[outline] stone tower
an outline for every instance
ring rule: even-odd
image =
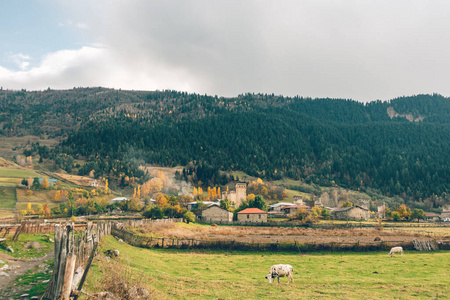
[[[236,194],[235,207],[238,207],[242,202],[247,200],[246,183],[236,183],[236,188],[235,186],[236,191]]]

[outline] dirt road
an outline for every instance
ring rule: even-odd
[[[20,294],[25,294],[29,288],[29,286],[23,285],[18,286],[14,284],[14,280],[18,277],[24,275],[28,271],[34,269],[41,269],[46,268],[46,264],[43,262],[53,258],[55,252],[51,251],[42,257],[25,260],[15,258],[3,253],[0,253],[0,260],[7,264],[0,268],[0,299],[13,299],[14,296]]]

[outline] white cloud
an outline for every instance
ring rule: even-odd
[[[67,17],[77,22],[67,21],[65,25],[90,30],[79,30],[85,37],[87,47],[50,53],[37,67],[25,64],[31,60],[22,59],[21,71],[0,70],[0,81],[8,88],[69,88],[75,86],[102,86],[129,89],[172,89],[229,96],[247,92],[257,92],[318,97],[352,98],[358,100],[390,99],[396,96],[435,92],[450,96],[450,87],[447,83],[447,71],[450,67],[450,60],[447,50],[450,46],[450,36],[446,33],[450,25],[450,1],[435,1],[431,4],[419,0],[377,1],[320,0],[310,1],[216,1],[188,0],[180,2],[156,1],[81,0],[76,2],[56,2]]]
[[[131,66],[125,62],[121,63],[121,59],[115,51],[106,48],[82,47],[81,49],[73,50],[64,50],[49,54],[43,59],[40,65],[29,70],[13,71],[0,66],[0,81],[5,88],[18,89],[24,88],[41,90],[49,87],[57,89],[64,89],[71,88],[75,86],[94,86],[115,87],[127,89],[147,89],[152,90],[156,89],[169,88],[175,83],[180,90],[191,90],[186,78],[192,80],[196,77],[189,75],[184,69],[177,69],[169,70],[165,68],[158,68],[157,63],[152,63],[148,70],[143,66],[143,70],[139,71],[132,64]]]
[[[9,56],[9,60],[19,67],[22,71],[26,70],[29,66],[30,64],[29,60],[33,59],[28,55],[25,55],[21,53],[16,53],[18,54],[13,54]]]

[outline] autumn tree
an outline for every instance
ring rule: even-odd
[[[49,183],[48,184],[48,179],[49,178],[45,177],[41,186],[43,187],[41,188],[48,189]]]
[[[138,199],[136,198],[134,198],[129,201],[128,206],[129,210],[134,211],[138,211],[142,210],[143,206],[142,202]]]
[[[30,190],[33,184],[33,178],[31,177],[30,176],[27,180],[28,185],[27,183],[28,190],[29,188]]]
[[[163,186],[163,182],[158,178],[152,178],[152,179],[148,181],[143,184],[140,192],[142,196],[145,196],[151,194],[157,193],[161,191]]]
[[[43,207],[45,217],[46,216],[50,216],[51,214],[51,212],[49,208],[47,203],[45,203]]]
[[[54,200],[55,202],[59,202],[61,199],[61,193],[58,189],[56,192],[55,190]]]
[[[157,205],[163,208],[169,205],[169,199],[163,194],[161,193],[157,195],[156,202]]]
[[[44,208],[42,204],[38,204],[37,211],[38,214],[40,215],[44,215]]]
[[[403,204],[399,206],[396,211],[399,215],[401,219],[409,219],[411,215],[411,211],[409,207],[408,207],[404,204]]]
[[[108,179],[106,179],[105,182],[105,193],[108,193],[109,189],[108,184]]]

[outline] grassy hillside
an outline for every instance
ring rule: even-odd
[[[376,101],[366,104],[344,99],[286,97],[267,94],[245,94],[230,98],[216,97],[171,91],[152,92],[115,90],[99,88],[80,88],[64,91],[47,90],[42,92],[4,91],[0,101],[4,108],[0,118],[0,134],[7,137],[38,136],[53,142],[58,138],[64,141],[52,151],[52,143],[27,145],[24,154],[43,159],[49,171],[60,169],[85,175],[95,169],[96,176],[106,176],[120,180],[124,176],[142,178],[146,174],[138,167],[145,163],[168,167],[192,164],[202,165],[214,171],[239,171],[268,180],[290,178],[322,186],[338,185],[344,188],[366,192],[374,190],[388,196],[399,196],[406,202],[413,202],[420,208],[437,209],[449,201],[450,161],[450,99],[436,94],[403,97],[384,102]],[[205,184],[223,184],[221,179],[199,178]]]

